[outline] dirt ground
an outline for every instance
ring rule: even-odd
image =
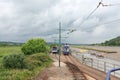
[[[61,61],[60,66],[59,68],[58,59],[58,55],[54,55],[52,54],[51,56],[54,61],[52,65],[48,68],[41,72],[35,80],[86,80],[88,79],[86,79],[82,76],[79,74],[81,73],[80,70],[70,63],[68,62],[65,63],[64,61]],[[62,60],[64,60],[66,59],[62,57]],[[77,74],[81,76],[75,76],[77,75]],[[77,79],[75,78],[77,77]]]
[[[112,51],[116,51],[118,53],[111,53],[105,54],[105,57],[113,60],[120,61],[120,47],[116,47],[104,46],[86,46],[84,47],[91,48],[101,50],[107,50]]]
[[[51,67],[46,69],[45,71],[41,72],[40,76],[35,80],[73,80],[73,76],[72,75],[66,66],[59,67],[57,66],[52,65]]]
[[[58,61],[59,60],[58,57],[59,59],[58,55],[50,54],[50,55],[54,62],[53,63],[51,66],[41,72],[40,73],[34,80],[105,80],[106,76],[107,75],[103,72],[92,68],[88,66],[84,65],[76,60],[75,58],[70,55],[68,56],[61,55],[60,57],[61,59],[61,63],[59,68],[58,64],[59,66]],[[111,77],[112,80],[119,80],[119,79],[115,77]]]

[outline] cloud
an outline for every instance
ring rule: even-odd
[[[77,31],[70,34],[68,38],[63,42],[78,43],[93,43],[102,42],[106,40],[114,37],[119,36],[120,32],[120,28],[119,27],[120,23],[118,22],[113,23],[109,24],[104,24],[102,23],[107,22],[120,18],[120,15],[119,6],[102,7],[102,6],[97,9],[89,18],[89,19],[85,20],[86,18],[90,12],[94,9],[95,9],[98,4],[99,0],[1,0],[0,5],[0,40],[5,41],[15,41],[24,42],[29,39],[31,38],[38,37],[42,37],[48,41],[50,42],[55,40],[50,37],[53,36],[58,36],[58,32],[59,22],[63,23],[62,24],[62,29],[76,29]],[[106,4],[113,3],[119,3],[118,0],[113,1],[107,0],[103,2]],[[62,31],[62,35],[63,37],[66,36],[67,31]],[[84,19],[85,21],[80,27],[80,24]]]
[[[14,7],[12,3],[2,2],[0,2],[0,9],[1,13],[0,11],[0,17],[9,17],[13,15],[14,13]]]
[[[106,29],[107,28],[103,25],[97,27],[95,27],[92,34],[94,35],[92,36],[101,36],[105,33]]]

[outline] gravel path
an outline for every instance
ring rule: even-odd
[[[61,55],[60,59],[62,60],[60,61],[64,63],[60,65],[62,66],[60,67],[57,66],[58,62],[57,64],[58,60],[58,55],[54,55],[52,54],[50,55],[53,60],[54,60],[54,64],[53,65],[42,72],[41,72],[35,80],[105,80],[106,76],[107,75],[103,72],[92,68],[85,65],[84,65],[71,56],[72,55],[67,56]],[[112,80],[119,80],[118,78],[114,77],[112,77]]]

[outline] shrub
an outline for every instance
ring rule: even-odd
[[[46,46],[46,52],[49,53],[50,53],[51,50],[50,46]]]
[[[33,60],[37,60],[42,62],[43,63],[44,62],[51,61],[51,59],[47,54],[43,53],[37,53],[39,54],[34,54],[29,56],[29,58],[31,58]]]
[[[22,54],[10,54],[12,55],[7,55],[3,57],[3,61],[1,62],[3,62],[3,66],[6,68],[17,68],[22,69],[26,67],[25,64],[26,64],[25,61],[25,56]]]
[[[56,44],[50,44],[50,48],[52,48],[54,46],[59,46]]]
[[[36,67],[38,66],[42,66],[45,62],[51,62],[52,61],[50,57],[46,54],[44,53],[40,53],[36,54],[33,54],[26,57],[25,62],[26,60],[27,69],[32,70]]]
[[[34,59],[33,59],[29,56],[28,58],[27,56],[25,60],[26,64],[26,68],[30,70],[32,70],[38,66],[41,66],[42,64],[42,62],[38,60]]]
[[[31,54],[35,53],[44,52],[46,51],[46,43],[44,39],[39,38],[37,39],[31,39],[26,43],[22,46],[22,50],[24,54]]]

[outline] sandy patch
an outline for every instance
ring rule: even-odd
[[[59,62],[53,62],[53,65],[57,67],[59,67]],[[66,66],[66,64],[62,62],[60,62],[60,67],[62,67]]]

